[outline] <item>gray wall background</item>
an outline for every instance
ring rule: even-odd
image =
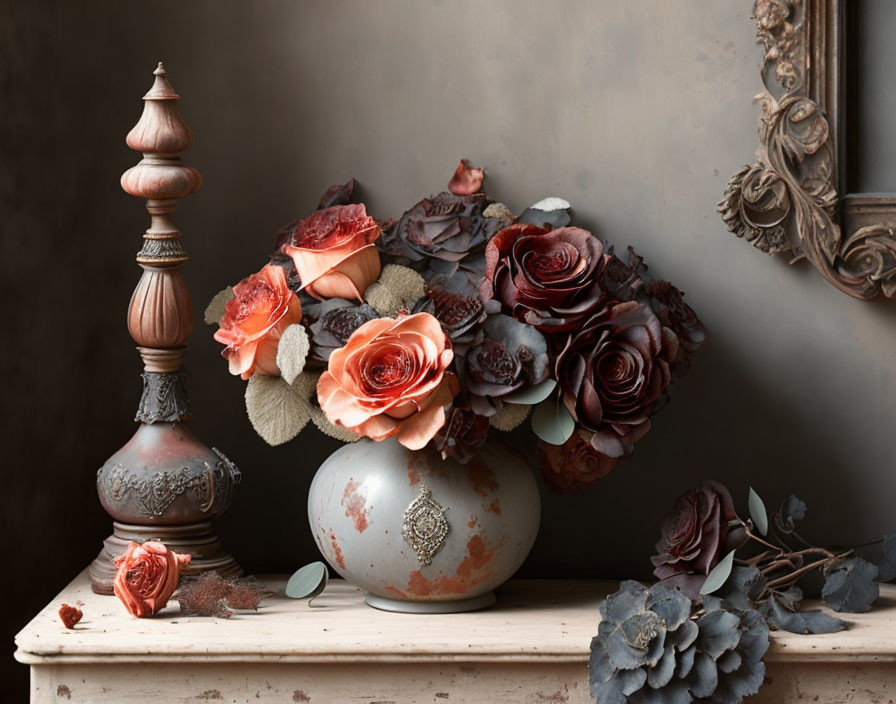
[[[759,113],[750,100],[760,89],[749,1],[645,0],[638,2],[467,0],[157,2],[20,3],[4,10],[0,31],[0,218],[0,298],[4,303],[2,429],[5,460],[0,477],[10,647],[12,633],[94,556],[111,525],[95,497],[94,472],[132,433],[141,364],[125,329],[124,313],[139,272],[132,259],[147,221],[142,204],[119,190],[119,175],[140,158],[124,146],[124,136],[138,118],[156,60],[163,59],[198,141],[185,160],[203,172],[205,187],[183,203],[179,220],[193,259],[184,271],[199,311],[216,291],[260,267],[279,226],[311,210],[326,186],[355,176],[371,212],[395,217],[421,197],[442,189],[461,155],[488,168],[488,192],[517,211],[548,194],[570,199],[578,222],[622,248],[633,244],[658,276],[677,282],[712,334],[636,454],[590,493],[574,498],[545,494],[542,533],[521,575],[531,577],[647,577],[658,520],[678,494],[704,477],[729,484],[742,506],[750,484],[771,502],[795,491],[810,503],[807,533],[820,541],[866,541],[896,529],[893,423],[896,418],[896,305],[860,303],[838,292],[808,268],[770,259],[727,233],[714,209],[729,175],[753,157]],[[225,450],[244,471],[244,484],[219,529],[229,549],[249,571],[287,571],[318,557],[304,518],[306,491],[316,467],[337,445],[310,428],[288,447],[270,448],[252,433],[242,407],[243,383],[229,376],[210,329],[198,323],[187,362],[198,435]],[[14,670],[21,687],[25,667]]]

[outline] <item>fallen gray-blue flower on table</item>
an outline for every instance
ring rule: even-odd
[[[741,611],[725,607],[720,599],[705,597],[702,605],[696,605],[676,588],[662,582],[648,589],[636,581],[621,582],[619,591],[607,597],[600,607],[602,620],[591,645],[590,670],[591,693],[600,704],[685,704],[696,701],[735,704],[757,692],[763,681],[765,669],[762,659],[769,645],[769,631],[762,614],[752,609]]]

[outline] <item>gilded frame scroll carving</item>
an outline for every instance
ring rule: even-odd
[[[765,90],[758,96],[762,112],[756,161],[732,175],[718,209],[729,230],[767,254],[787,256],[792,263],[806,258],[828,282],[847,294],[866,301],[881,296],[896,297],[896,196],[889,194],[845,194],[843,172],[843,90],[844,0],[755,0],[753,16],[757,23],[757,37],[765,52],[759,67]]]

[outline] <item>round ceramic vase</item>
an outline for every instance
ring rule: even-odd
[[[334,570],[351,583],[367,591],[367,604],[385,610],[415,613],[449,613],[485,608],[496,601],[492,590],[510,578],[525,560],[536,538],[540,521],[540,497],[534,474],[523,457],[498,441],[488,440],[465,466],[432,450],[410,451],[393,439],[377,442],[364,439],[339,448],[319,468],[310,487],[308,506],[311,529],[320,550]]]

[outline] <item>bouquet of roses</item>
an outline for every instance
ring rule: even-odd
[[[704,327],[672,283],[647,279],[645,264],[631,249],[625,262],[591,232],[571,225],[569,202],[547,197],[516,216],[504,205],[490,201],[482,189],[484,172],[462,159],[446,191],[418,202],[397,220],[381,221],[369,216],[363,203],[352,203],[354,181],[328,189],[315,212],[279,231],[276,250],[263,269],[217,295],[206,312],[206,321],[219,326],[214,338],[223,344],[231,373],[248,380],[245,403],[252,426],[273,446],[294,438],[310,420],[323,432],[347,442],[367,437],[377,441],[392,437],[413,451],[429,446],[464,463],[492,430],[510,431],[531,417],[531,428],[539,438],[544,477],[553,489],[583,491],[609,472],[649,430],[652,416],[664,403],[671,380],[689,367],[688,357],[704,341]]]

